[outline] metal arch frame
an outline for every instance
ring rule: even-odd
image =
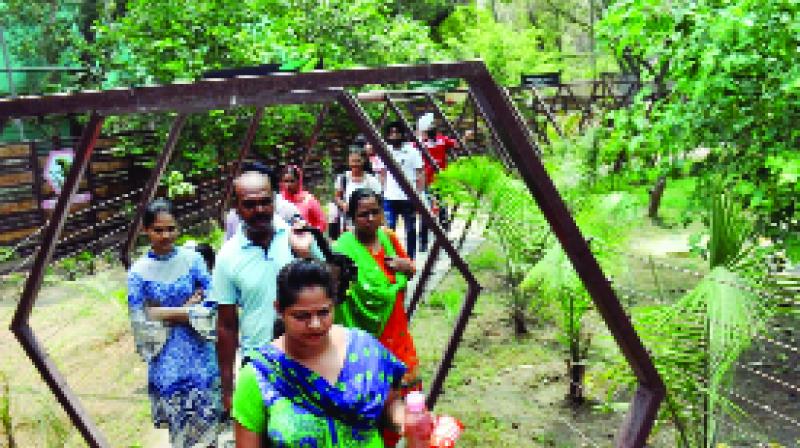
[[[431,386],[428,403],[434,406],[480,290],[480,286],[466,264],[428,211],[394,160],[388,156],[388,149],[380,134],[355,97],[342,88],[373,84],[431,80],[441,78],[464,78],[469,85],[472,96],[510,161],[516,166],[559,240],[639,382],[632,404],[615,442],[618,447],[643,447],[652,428],[659,406],[665,395],[665,387],[653,363],[598,263],[539,159],[529,131],[505,91],[495,83],[482,61],[468,62],[300,73],[199,81],[195,83],[14,99],[0,99],[0,122],[13,118],[87,112],[91,114],[76,151],[76,155],[51,219],[44,230],[42,244],[26,282],[10,328],[89,446],[94,447],[110,446],[39,343],[29,323],[30,315],[42,283],[45,268],[51,258],[68,213],[68,206],[86,169],[106,115],[166,111],[186,113],[215,109],[276,104],[338,101],[358,124],[411,200],[422,212],[422,217],[469,284],[467,293],[446,351]]]

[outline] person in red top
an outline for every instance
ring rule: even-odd
[[[301,169],[294,165],[287,165],[280,171],[279,182],[280,191],[283,198],[296,206],[302,218],[310,225],[319,229],[324,232],[327,227],[327,221],[319,202],[311,193],[303,189],[303,174]]]
[[[437,131],[433,123],[433,118],[432,114],[426,114],[418,120],[418,128],[420,139],[427,149],[441,171],[446,168],[448,159],[448,152],[458,148],[458,141],[442,134]],[[449,223],[445,207],[440,207],[438,198],[430,192],[430,185],[435,181],[436,169],[428,162],[427,158],[423,158],[426,184],[426,194],[432,211],[435,216],[438,214],[438,218],[441,225],[447,230],[449,229]],[[420,227],[419,238],[420,242],[419,247],[420,252],[427,251],[429,235],[429,230],[424,221],[420,221]]]
[[[424,133],[424,138],[421,139],[428,149],[429,153],[441,170],[445,169],[447,165],[447,155],[448,151],[458,147],[458,141],[454,139],[437,132],[433,127]],[[430,186],[435,179],[436,169],[424,158],[426,185]]]

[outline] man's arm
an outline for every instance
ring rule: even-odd
[[[312,257],[312,246],[315,244],[313,235],[309,232],[300,230],[309,224],[299,217],[295,219],[289,232],[289,240],[290,248],[295,257],[300,258],[308,258]]]
[[[231,408],[231,399],[233,388],[233,373],[235,358],[235,354],[238,347],[238,321],[237,306],[233,304],[218,304],[217,333],[217,341],[216,345],[218,361],[221,375],[221,381],[224,409],[229,412]]]
[[[424,192],[425,190],[425,176],[423,168],[418,168],[420,169],[416,169],[416,187],[418,192]]]

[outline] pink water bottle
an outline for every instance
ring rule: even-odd
[[[433,428],[433,421],[431,416],[425,406],[425,396],[421,392],[413,391],[408,394],[405,399],[405,424],[404,430],[407,448],[429,448],[431,435]]]

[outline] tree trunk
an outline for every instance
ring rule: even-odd
[[[650,198],[648,210],[648,216],[652,219],[658,219],[658,211],[663,194],[665,189],[667,176],[662,174],[658,179],[654,187],[650,191]]]

